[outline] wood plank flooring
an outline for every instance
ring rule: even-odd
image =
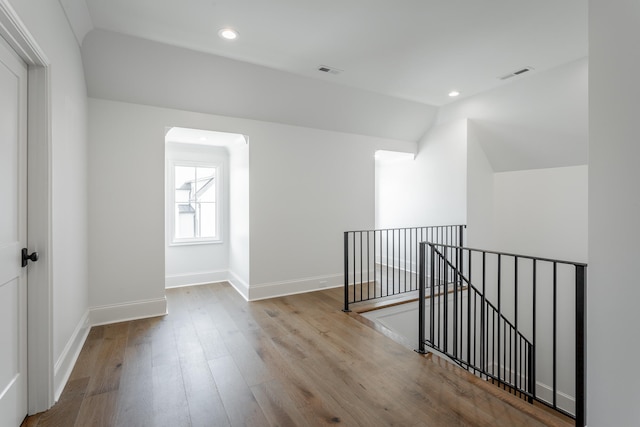
[[[342,290],[336,289],[248,303],[227,283],[168,290],[169,316],[94,327],[90,333],[59,402],[49,411],[27,418],[24,427],[151,426],[317,426],[341,424],[347,426],[566,426],[570,424],[503,391],[436,357],[420,355],[404,347],[357,318],[358,314],[341,312]]]

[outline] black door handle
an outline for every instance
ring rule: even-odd
[[[28,252],[27,248],[23,248],[22,251],[22,267],[26,267],[28,263],[29,260],[33,262],[34,262],[38,261],[39,257],[38,253],[34,252],[29,255]]]

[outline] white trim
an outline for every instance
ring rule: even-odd
[[[353,275],[351,270],[349,277],[350,279],[349,286],[355,285],[366,284],[367,280],[374,284],[374,278],[376,283],[380,283],[381,278],[379,274],[374,272],[374,270],[368,270],[370,271],[364,270],[362,272],[362,277],[359,268],[356,272],[355,277]],[[344,275],[342,275],[341,285],[344,286]]]
[[[10,45],[23,60],[29,65],[48,67],[50,63],[46,56],[36,41],[11,5],[8,0],[0,0],[0,34]]]
[[[285,281],[268,283],[251,286],[243,280],[233,271],[221,271],[189,274],[185,275],[166,276],[165,283],[167,288],[217,283],[226,281],[230,283],[243,298],[248,301],[254,301],[289,295],[311,292],[319,290],[338,287],[342,287],[344,278],[343,274],[337,274],[296,279]]]
[[[261,284],[249,287],[249,301],[253,301],[277,297],[297,294],[311,292],[324,289],[344,286],[343,282],[344,278],[344,274],[334,274],[332,275],[318,276],[291,280]]]
[[[227,280],[245,300],[249,301],[249,296],[250,286],[235,273],[232,271],[228,271],[228,278]]]
[[[107,324],[165,315],[167,311],[166,297],[153,300],[139,301],[129,303],[94,307],[88,310],[84,314],[55,364],[54,373],[54,390],[55,402],[59,399],[67,383],[90,331],[91,327]]]
[[[55,401],[58,401],[75,365],[90,330],[89,319],[89,310],[83,316],[77,326],[62,352],[54,367],[54,381]]]
[[[415,262],[408,260],[404,258],[388,257],[376,257],[375,261],[375,265],[378,266],[392,269],[397,270],[404,272],[405,271],[412,274],[417,274],[418,270],[418,267]]]
[[[29,377],[29,413],[33,414],[50,408],[55,403],[54,382],[53,324],[53,273],[52,172],[50,69],[41,67],[29,67],[29,124],[28,211],[28,247],[39,252],[41,256],[38,262],[30,266],[29,279],[28,313]]]
[[[558,391],[556,398],[556,406],[570,413],[575,414],[575,398],[568,394]],[[536,393],[537,397],[550,403],[553,401],[553,388],[539,381],[536,381]]]
[[[556,397],[556,406],[570,413],[575,414],[575,398],[568,394],[558,390]],[[552,404],[553,400],[553,387],[546,384],[540,381],[536,381],[536,396],[540,399]],[[507,369],[503,367],[499,367],[495,361],[491,361],[490,364],[492,366],[493,372],[505,372],[506,376],[511,371],[511,378],[516,378],[517,374],[512,370]],[[526,378],[524,374],[520,374],[521,380],[523,383]]]
[[[28,246],[41,254],[40,260],[29,271],[28,310],[28,410],[31,415],[48,409],[54,404],[53,324],[52,293],[52,243],[51,114],[51,101],[50,62],[45,54],[11,5],[8,0],[0,0],[0,34],[28,65],[28,163]]]
[[[174,241],[168,244],[169,247],[196,246],[201,245],[217,245],[226,243],[222,240],[217,240],[191,239],[189,240]]]
[[[168,245],[170,247],[188,246],[201,245],[208,245],[223,244],[225,243],[221,238],[216,237],[212,238],[191,238],[175,239],[171,241]]]
[[[92,307],[89,310],[90,325],[95,326],[153,317],[162,316],[167,314],[167,304],[166,297],[161,298],[124,303]]]
[[[350,272],[349,277],[349,286],[358,285],[362,285],[366,284],[368,279],[373,284],[375,278],[375,283],[380,284],[382,279],[386,278],[386,271],[383,271],[381,276],[380,272],[376,272],[374,276],[374,270],[370,270],[368,273],[365,269],[362,273],[362,278],[359,269],[356,273],[355,278],[353,276],[353,272]],[[414,275],[413,282],[417,285],[418,281],[418,277],[416,277],[416,273],[411,272],[407,270],[407,274]],[[393,270],[397,276],[399,270],[401,275],[406,270],[400,270],[396,269],[394,270],[390,268],[389,276]],[[427,283],[430,283],[431,276],[426,274],[425,279]],[[340,284],[344,285],[343,280]]]
[[[171,275],[165,277],[165,288],[174,288],[187,286],[200,285],[227,281],[229,277],[229,273],[226,269],[225,270],[217,271],[194,273],[189,274]]]
[[[166,289],[190,286],[197,286],[215,283],[227,282],[232,285],[237,292],[246,300],[249,301],[250,286],[235,273],[229,270],[220,270],[218,271],[168,276],[165,277],[165,287]]]

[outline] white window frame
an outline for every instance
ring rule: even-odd
[[[178,159],[169,161],[169,178],[167,182],[167,192],[169,193],[170,211],[170,239],[169,246],[201,245],[204,244],[219,244],[223,243],[222,229],[223,223],[223,210],[222,206],[225,199],[223,193],[223,164],[219,162],[204,162],[177,160]],[[215,174],[216,202],[216,236],[212,237],[176,238],[176,230],[175,226],[176,222],[175,195],[175,167],[198,167],[213,168],[216,170]]]

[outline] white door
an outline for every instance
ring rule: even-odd
[[[26,159],[27,67],[0,36],[0,426],[14,427],[20,425],[27,413],[27,356],[26,352],[27,312],[27,269],[21,267],[21,249],[26,246],[26,190],[27,164]]]

